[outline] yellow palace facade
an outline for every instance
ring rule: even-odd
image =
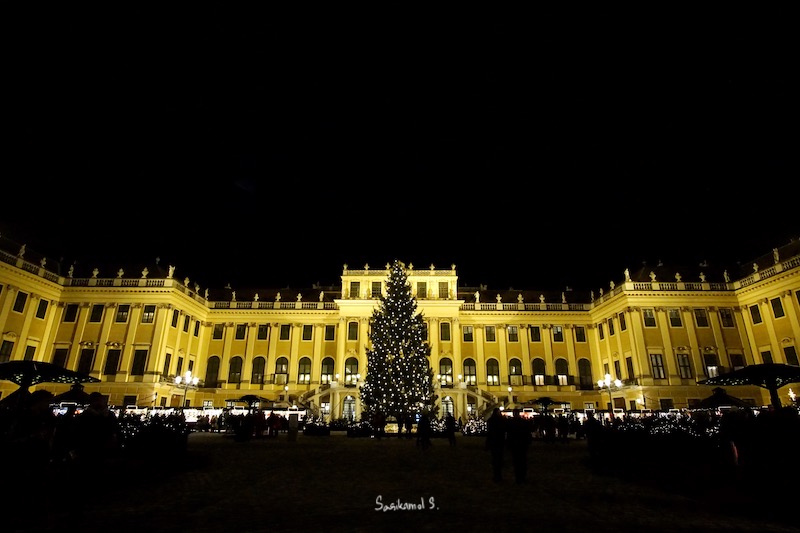
[[[766,362],[797,364],[800,333],[800,243],[794,241],[767,254],[737,274],[672,271],[661,265],[634,273],[625,270],[605,288],[585,293],[459,287],[456,268],[406,267],[411,288],[426,323],[440,407],[464,418],[499,405],[530,406],[545,397],[572,411],[614,408],[617,412],[690,408],[712,391],[696,382],[750,364]],[[295,405],[327,418],[358,418],[361,410],[358,389],[366,372],[366,355],[371,317],[388,277],[388,269],[343,267],[340,286],[256,291],[204,290],[187,278],[179,279],[175,267],[156,264],[104,275],[96,269],[84,277],[48,269],[47,259],[5,240],[0,251],[0,361],[28,359],[52,362],[96,377],[102,381],[85,385],[86,391],[101,391],[115,406],[221,408],[249,393],[281,405]],[[767,391],[756,387],[736,387],[726,391],[760,406],[770,403]],[[45,382],[36,386],[59,394],[69,386]],[[0,381],[3,398],[17,388],[11,381]],[[200,380],[196,383],[175,383],[188,372]],[[788,387],[779,391],[784,404],[789,404]],[[597,384],[609,374],[611,383]]]

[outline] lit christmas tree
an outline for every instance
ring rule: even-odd
[[[373,313],[369,339],[372,346],[367,348],[367,364],[365,382],[360,391],[361,399],[366,413],[370,416],[378,412],[394,417],[400,422],[423,411],[432,409],[435,400],[433,382],[433,371],[429,362],[431,347],[424,339],[425,327],[422,314],[417,312],[417,301],[412,295],[404,264],[395,260],[391,267],[386,286],[386,296],[381,298],[378,307]]]

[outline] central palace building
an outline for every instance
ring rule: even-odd
[[[531,406],[546,397],[565,410],[665,411],[692,407],[712,392],[697,381],[752,364],[770,362],[798,365],[797,347],[800,336],[800,242],[793,241],[758,258],[738,272],[716,272],[702,267],[681,272],[662,265],[633,272],[625,270],[605,288],[585,293],[460,287],[456,268],[406,266],[409,282],[426,326],[440,409],[463,419],[498,406]],[[223,408],[244,395],[255,395],[278,405],[293,405],[328,419],[360,417],[359,387],[365,375],[371,318],[389,276],[388,268],[342,268],[341,286],[259,290],[203,289],[168,265],[152,264],[110,273],[96,270],[80,278],[74,271],[51,270],[46,258],[4,238],[0,238],[0,361],[29,359],[51,362],[100,379],[85,386],[87,392],[101,391],[115,406]],[[738,387],[726,391],[758,406],[770,403],[767,391],[757,387]],[[200,379],[195,386],[174,381],[188,372]],[[45,383],[36,386],[59,394],[69,385]],[[11,381],[0,381],[3,398],[18,388]],[[789,404],[788,387],[780,391],[783,404]],[[608,386],[597,383],[609,374]]]

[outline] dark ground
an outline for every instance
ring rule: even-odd
[[[492,484],[489,459],[481,437],[459,437],[454,448],[446,440],[434,439],[432,448],[422,451],[413,440],[354,438],[339,436],[312,437],[299,434],[294,442],[286,435],[240,442],[225,433],[191,433],[186,451],[171,458],[124,457],[97,479],[94,491],[78,491],[64,473],[39,486],[41,500],[36,511],[26,513],[17,505],[8,510],[24,517],[25,526],[5,531],[166,532],[337,531],[479,531],[521,529],[544,532],[694,531],[755,532],[798,531],[796,519],[775,516],[776,510],[757,508],[759,499],[745,493],[733,479],[700,479],[688,471],[684,483],[676,483],[674,472],[667,487],[651,480],[622,479],[590,468],[585,440],[563,444],[534,441],[529,456],[529,483],[514,485],[510,463],[506,465],[504,483]],[[379,497],[383,504],[424,502],[424,510],[377,510]]]

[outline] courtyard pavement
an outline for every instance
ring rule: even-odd
[[[718,488],[690,486],[697,478],[688,475],[686,486],[662,486],[652,481],[623,479],[599,472],[589,466],[586,442],[572,440],[567,444],[534,441],[529,454],[528,483],[515,485],[508,456],[503,483],[492,483],[489,455],[483,448],[483,438],[458,436],[455,447],[438,438],[427,451],[417,447],[415,441],[392,437],[383,439],[290,435],[238,441],[226,433],[191,433],[186,451],[172,456],[124,457],[96,479],[92,489],[79,491],[63,476],[55,475],[31,514],[16,510],[24,518],[11,532],[154,532],[371,531],[480,531],[593,532],[646,531],[797,532],[797,521],[773,508],[758,509],[736,484],[721,479]]]

